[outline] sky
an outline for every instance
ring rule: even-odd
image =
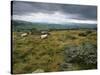
[[[12,19],[15,20],[19,20],[32,22],[36,22],[51,23],[59,24],[62,23],[60,24],[65,23],[65,24],[68,23],[74,23],[89,24],[97,24],[97,7],[95,6],[78,5],[65,4],[49,3],[33,2],[17,1],[13,1],[12,4]]]

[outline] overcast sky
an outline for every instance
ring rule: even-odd
[[[56,23],[81,23],[92,24],[96,24],[97,22],[97,7],[95,6],[91,6],[75,5],[61,4],[49,3],[45,3],[31,2],[15,1],[13,1],[12,6],[12,19],[16,20],[20,20],[32,22],[41,22]]]

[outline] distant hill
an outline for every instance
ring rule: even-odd
[[[39,30],[50,30],[63,29],[96,29],[97,27],[97,25],[95,24],[75,24],[71,23],[65,24],[56,24],[42,23],[35,23],[24,21],[16,20],[12,20],[12,23],[13,31],[21,31],[25,30],[23,31],[32,29]]]

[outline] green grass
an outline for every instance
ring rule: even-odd
[[[62,70],[61,64],[65,63],[65,59],[64,50],[65,46],[71,45],[80,46],[80,44],[87,42],[88,42],[94,45],[97,45],[97,34],[95,30],[91,30],[91,33],[89,33],[84,36],[80,36],[79,34],[81,33],[83,34],[88,32],[90,30],[65,30],[61,31],[51,31],[49,36],[47,37],[49,38],[44,39],[40,39],[40,35],[33,35],[29,34],[28,36],[24,37],[22,37],[20,36],[22,32],[13,32],[13,73],[31,73],[37,70],[38,69],[42,69],[46,72],[61,71],[77,70],[81,70],[82,68],[82,66],[77,63],[78,64],[74,63],[76,64],[73,63],[69,63],[73,66],[69,67],[67,67],[63,69]],[[90,68],[91,70],[91,67]]]

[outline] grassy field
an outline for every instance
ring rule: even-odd
[[[50,35],[45,39],[40,39],[40,35],[36,35],[29,34],[29,35],[25,37],[21,37],[22,32],[13,32],[13,50],[12,48],[13,54],[13,63],[12,61],[13,69],[13,73],[23,73],[46,72],[64,71],[77,70],[92,69],[96,69],[96,59],[97,59],[96,55],[97,47],[97,34],[96,30],[64,30],[60,31],[61,30],[57,31],[50,31]],[[87,56],[90,56],[88,57],[90,61],[88,61]],[[36,71],[39,70],[41,71]],[[90,59],[91,57],[91,61]]]

